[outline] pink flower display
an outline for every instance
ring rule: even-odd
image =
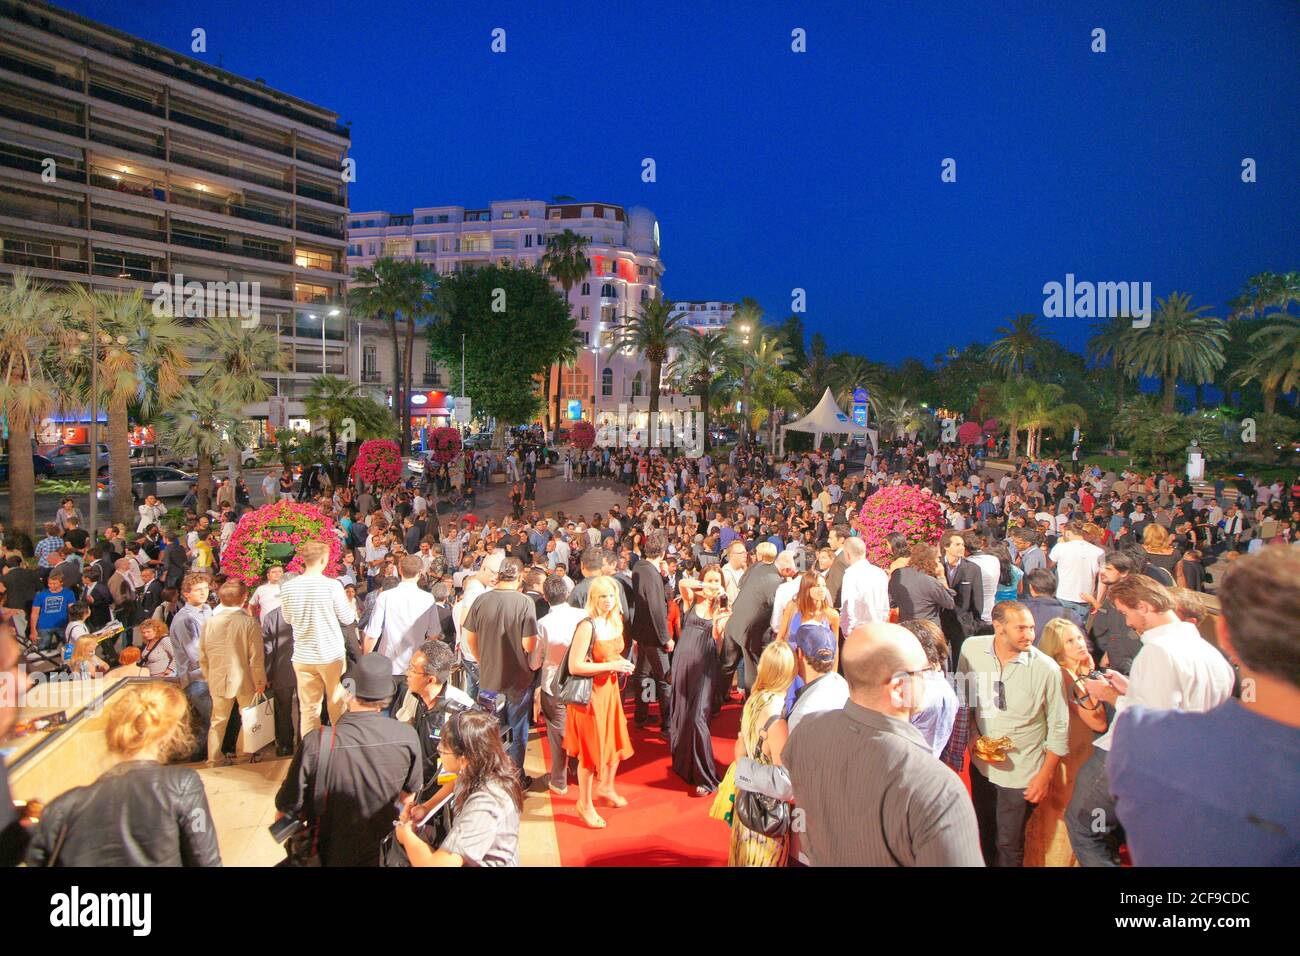
[[[401,480],[403,465],[399,446],[391,440],[372,439],[366,441],[361,445],[351,473],[354,478],[383,489],[395,487]]]
[[[923,543],[937,544],[944,530],[943,514],[939,502],[928,490],[908,486],[884,487],[866,499],[859,514],[859,532],[866,547],[868,560],[887,569],[893,557],[887,540],[890,533],[899,532],[905,535],[911,544]]]
[[[957,435],[959,441],[962,445],[969,446],[980,444],[984,438],[984,432],[980,425],[976,422],[968,421],[960,426]]]
[[[278,501],[247,513],[240,519],[227,547],[221,552],[221,572],[250,586],[261,583],[268,567],[279,564],[291,572],[301,571],[303,563],[296,553],[299,544],[314,540],[327,543],[331,550],[325,574],[334,578],[339,574],[342,562],[342,547],[333,521],[313,505],[289,501]]]
[[[436,463],[447,464],[455,460],[462,450],[461,434],[458,428],[444,426],[433,429],[430,434],[431,456]]]
[[[569,432],[569,441],[576,449],[585,450],[594,446],[596,434],[594,426],[591,422],[581,420],[574,423]]]

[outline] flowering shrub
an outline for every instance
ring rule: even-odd
[[[978,423],[969,421],[961,425],[957,433],[958,440],[962,445],[969,446],[981,443],[984,437],[984,432]]]
[[[430,433],[431,456],[436,463],[445,464],[452,462],[461,453],[462,445],[460,430],[454,427],[445,426],[436,428]]]
[[[289,572],[302,570],[302,562],[296,553],[299,546],[310,541],[322,541],[330,545],[330,556],[325,572],[329,576],[337,576],[341,566],[342,547],[335,530],[334,522],[313,505],[288,501],[278,501],[247,513],[240,519],[228,545],[221,553],[221,572],[250,586],[261,583],[268,567],[283,563]],[[286,563],[276,552],[286,552],[291,548],[293,552]]]
[[[372,439],[366,441],[361,445],[351,473],[354,478],[381,488],[393,488],[401,481],[403,466],[399,445],[390,440]]]
[[[893,559],[887,538],[891,533],[899,532],[905,535],[911,544],[923,543],[937,544],[944,530],[943,514],[938,500],[927,490],[906,486],[884,487],[866,499],[859,514],[859,532],[866,547],[868,559],[886,569]]]
[[[580,450],[586,450],[594,446],[596,435],[594,425],[590,422],[581,420],[574,423],[569,431],[569,440],[574,447]]]

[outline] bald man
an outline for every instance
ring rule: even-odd
[[[842,658],[850,696],[843,709],[806,717],[791,733],[781,755],[805,826],[800,842],[813,866],[983,866],[975,811],[959,778],[935,758],[922,735],[908,720],[925,706],[924,676],[929,664],[919,641],[903,626],[873,621],[856,627],[845,642]]]

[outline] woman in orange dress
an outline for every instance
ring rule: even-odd
[[[603,828],[607,822],[595,812],[594,797],[614,807],[626,806],[627,801],[614,790],[614,779],[619,763],[633,754],[618,683],[619,675],[632,673],[633,663],[622,656],[625,645],[622,620],[617,591],[619,586],[612,576],[594,578],[587,597],[586,609],[588,617],[577,625],[569,650],[569,671],[573,676],[593,678],[591,701],[587,706],[568,704],[566,716],[564,745],[567,755],[578,758],[579,792],[577,802],[577,814],[588,827]]]

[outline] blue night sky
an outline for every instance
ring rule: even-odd
[[[1184,290],[1219,313],[1252,272],[1300,269],[1300,5],[1293,0],[1118,0],[1114,2],[833,2],[535,4],[255,0],[68,0],[62,7],[186,53],[192,27],[206,28],[209,52],[197,57],[332,109],[351,122],[359,177],[350,194],[353,210],[409,211],[414,206],[568,195],[649,207],[659,216],[669,298],[757,298],[774,321],[790,313],[791,288],[807,290],[806,328],[826,334],[832,350],[851,349],[891,362],[989,338],[1015,312],[1042,312],[1042,285],[1052,280],[1151,281],[1156,297]],[[1088,320],[1053,319],[1047,328],[1063,344],[1082,349]],[[1242,158],[1258,161],[1258,183],[1241,182]],[[957,159],[957,183],[939,181],[943,158]],[[808,53],[791,52],[791,29],[806,29]],[[507,53],[490,52],[490,32],[507,29]],[[1090,52],[1092,28],[1106,29],[1107,53]],[[641,182],[642,157],[656,159],[658,182]]]

